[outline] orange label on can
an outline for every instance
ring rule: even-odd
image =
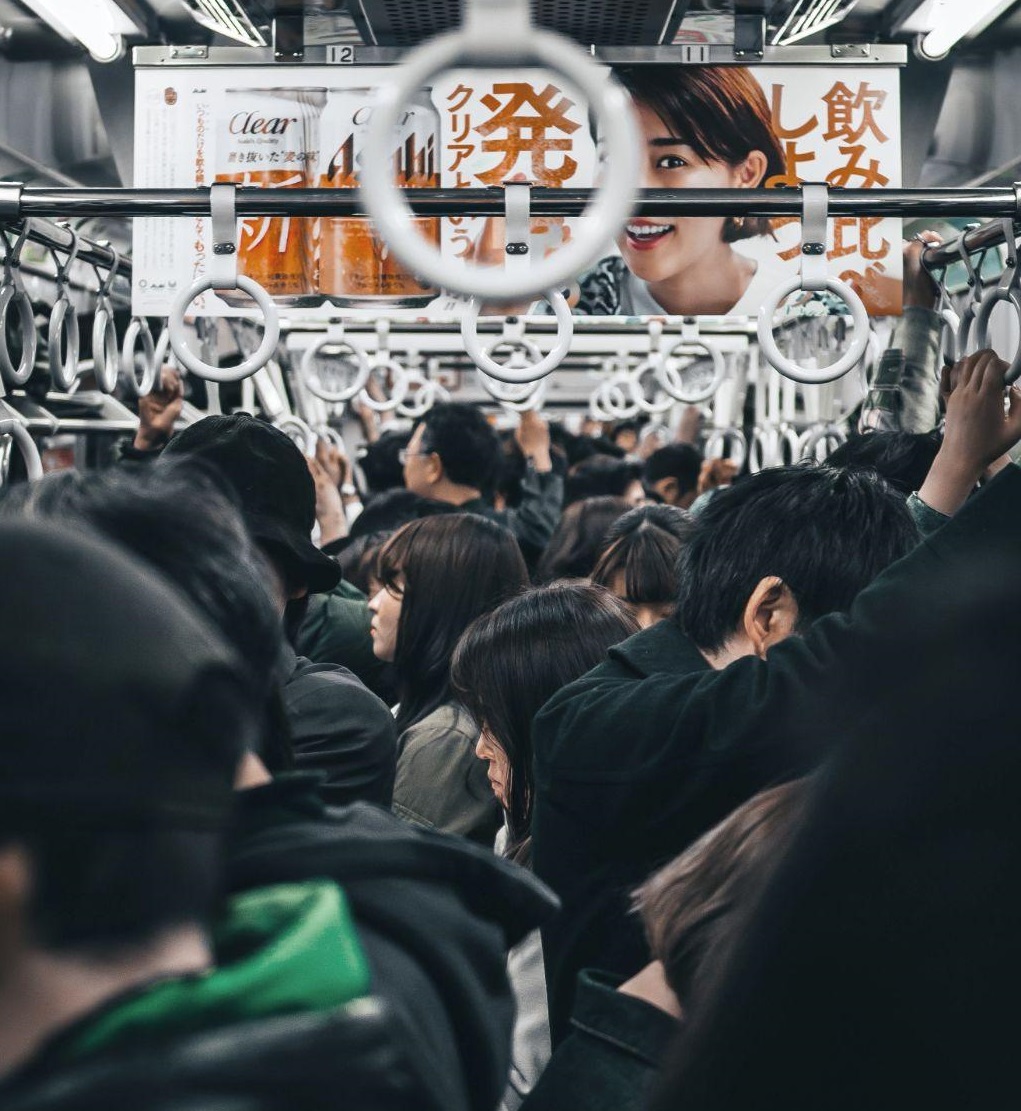
[[[339,298],[426,299],[436,294],[436,289],[422,284],[394,257],[366,218],[323,218],[320,229],[319,284],[322,294]],[[357,186],[362,140],[369,121],[371,90],[331,90],[323,118],[323,157],[318,184],[324,188],[352,188]],[[395,136],[393,154],[395,183],[402,187],[437,188],[440,182],[436,151],[438,117],[427,96],[419,96],[405,112]],[[440,240],[440,221],[432,217],[413,220],[414,230],[438,249]]]
[[[319,153],[319,118],[326,99],[325,89],[285,89],[239,90],[227,90],[226,107],[220,124],[216,180],[263,188],[302,188],[313,184]],[[317,222],[313,217],[248,217],[239,222],[238,270],[260,284],[273,297],[306,296],[317,292]]]

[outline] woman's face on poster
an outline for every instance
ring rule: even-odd
[[[637,102],[635,106],[642,128],[642,188],[692,189],[751,188],[759,186],[766,172],[767,160],[763,152],[753,151],[737,166],[719,161],[705,162],[645,104]],[[635,217],[630,220],[618,238],[618,246],[630,271],[642,280],[652,283],[664,281],[691,268],[709,264],[722,245],[725,220],[721,218],[656,218]]]

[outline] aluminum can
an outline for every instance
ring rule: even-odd
[[[420,282],[391,253],[368,219],[324,217],[320,223],[319,248],[319,287],[322,294],[336,305],[353,307],[426,305],[439,291]],[[323,188],[356,188],[365,132],[368,126],[374,90],[366,88],[330,89],[322,120],[323,143],[318,185]],[[426,89],[421,91],[406,108],[393,138],[394,183],[401,187],[438,188],[439,182],[438,138],[439,120]],[[438,248],[440,239],[440,221],[436,218],[417,218],[411,223],[417,233]]]
[[[313,186],[320,158],[320,123],[328,92],[323,88],[226,89],[223,109],[218,117],[215,180],[266,188],[297,188]],[[284,216],[280,217],[247,217],[239,221],[238,270],[263,286],[276,302],[293,305],[318,303],[316,218]],[[226,291],[222,298],[232,304],[250,304],[250,299],[238,291]]]

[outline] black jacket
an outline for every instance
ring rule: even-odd
[[[522,1111],[645,1111],[649,1096],[668,1046],[677,1037],[682,1024],[657,1007],[616,990],[621,978],[586,970],[579,977],[571,1024],[571,1033],[553,1055],[539,1081],[521,1105]]]
[[[874,642],[882,638],[892,603],[910,596],[922,571],[949,560],[966,560],[986,531],[1021,543],[1021,470],[1011,466],[970,501],[956,517],[864,590],[849,615],[834,614],[817,621],[805,637],[791,637],[772,649],[766,661],[748,656],[719,671],[711,670],[693,644],[671,622],[663,622],[610,650],[610,659],[554,696],[535,720],[536,800],[533,823],[534,870],[563,900],[562,912],[543,932],[554,1041],[566,1032],[575,977],[582,967],[597,967],[630,977],[649,959],[637,922],[627,912],[629,890],[760,790],[814,769],[831,750],[834,715],[855,713],[867,699],[867,691],[847,688],[846,664],[875,655]]]
[[[325,773],[320,793],[331,805],[346,805],[360,800],[388,807],[392,801],[396,767],[397,734],[394,719],[386,705],[346,668],[330,663],[317,663],[296,655],[290,645],[283,646],[280,666],[283,702],[293,744],[295,764],[298,769]]]
[[[231,891],[315,877],[331,878],[343,887],[373,972],[372,992],[404,1019],[413,1056],[427,1074],[437,1104],[449,1111],[492,1111],[507,1085],[514,1003],[506,975],[506,951],[553,914],[557,900],[531,874],[464,840],[418,829],[384,810],[363,803],[340,809],[326,808],[316,794],[313,777],[292,774],[266,786],[240,793],[236,821],[228,843],[227,880]]]
[[[427,1062],[415,1057],[413,1034],[402,1015],[371,998],[333,1012],[286,1016],[195,1034],[155,1049],[107,1054],[72,1067],[47,1068],[44,1061],[0,1090],[0,1107],[5,1111],[305,1111],[412,1111],[447,1111],[425,1069]]]

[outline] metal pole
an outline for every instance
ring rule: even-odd
[[[883,216],[908,218],[965,217],[987,220],[1019,215],[1018,200],[1014,187],[979,189],[833,189],[830,195],[830,213],[832,217]],[[15,215],[60,218],[97,216],[120,217],[204,216],[209,214],[209,189],[44,189],[32,187],[21,190]],[[800,189],[642,190],[634,213],[644,216],[727,216],[800,217],[803,206]],[[356,189],[282,189],[238,188],[237,211],[240,216],[324,216],[345,217],[365,215]],[[437,217],[447,215],[502,216],[504,212],[504,189],[406,189],[405,196],[416,215]],[[581,215],[593,191],[539,188],[532,192],[533,216]]]
[[[33,218],[28,237],[30,241],[52,250],[69,251],[73,241],[71,232],[66,228],[50,223],[40,223],[37,218]],[[80,248],[77,255],[77,261],[109,270],[114,262],[114,253],[110,248],[94,242],[84,237],[80,237]],[[127,279],[131,279],[132,269],[130,256],[122,256],[117,273]]]
[[[929,269],[942,269],[963,258],[964,253],[972,254],[1001,245],[1005,242],[1003,226],[1002,221],[995,221],[965,231],[958,237],[946,243],[926,249],[922,257],[923,264]]]

